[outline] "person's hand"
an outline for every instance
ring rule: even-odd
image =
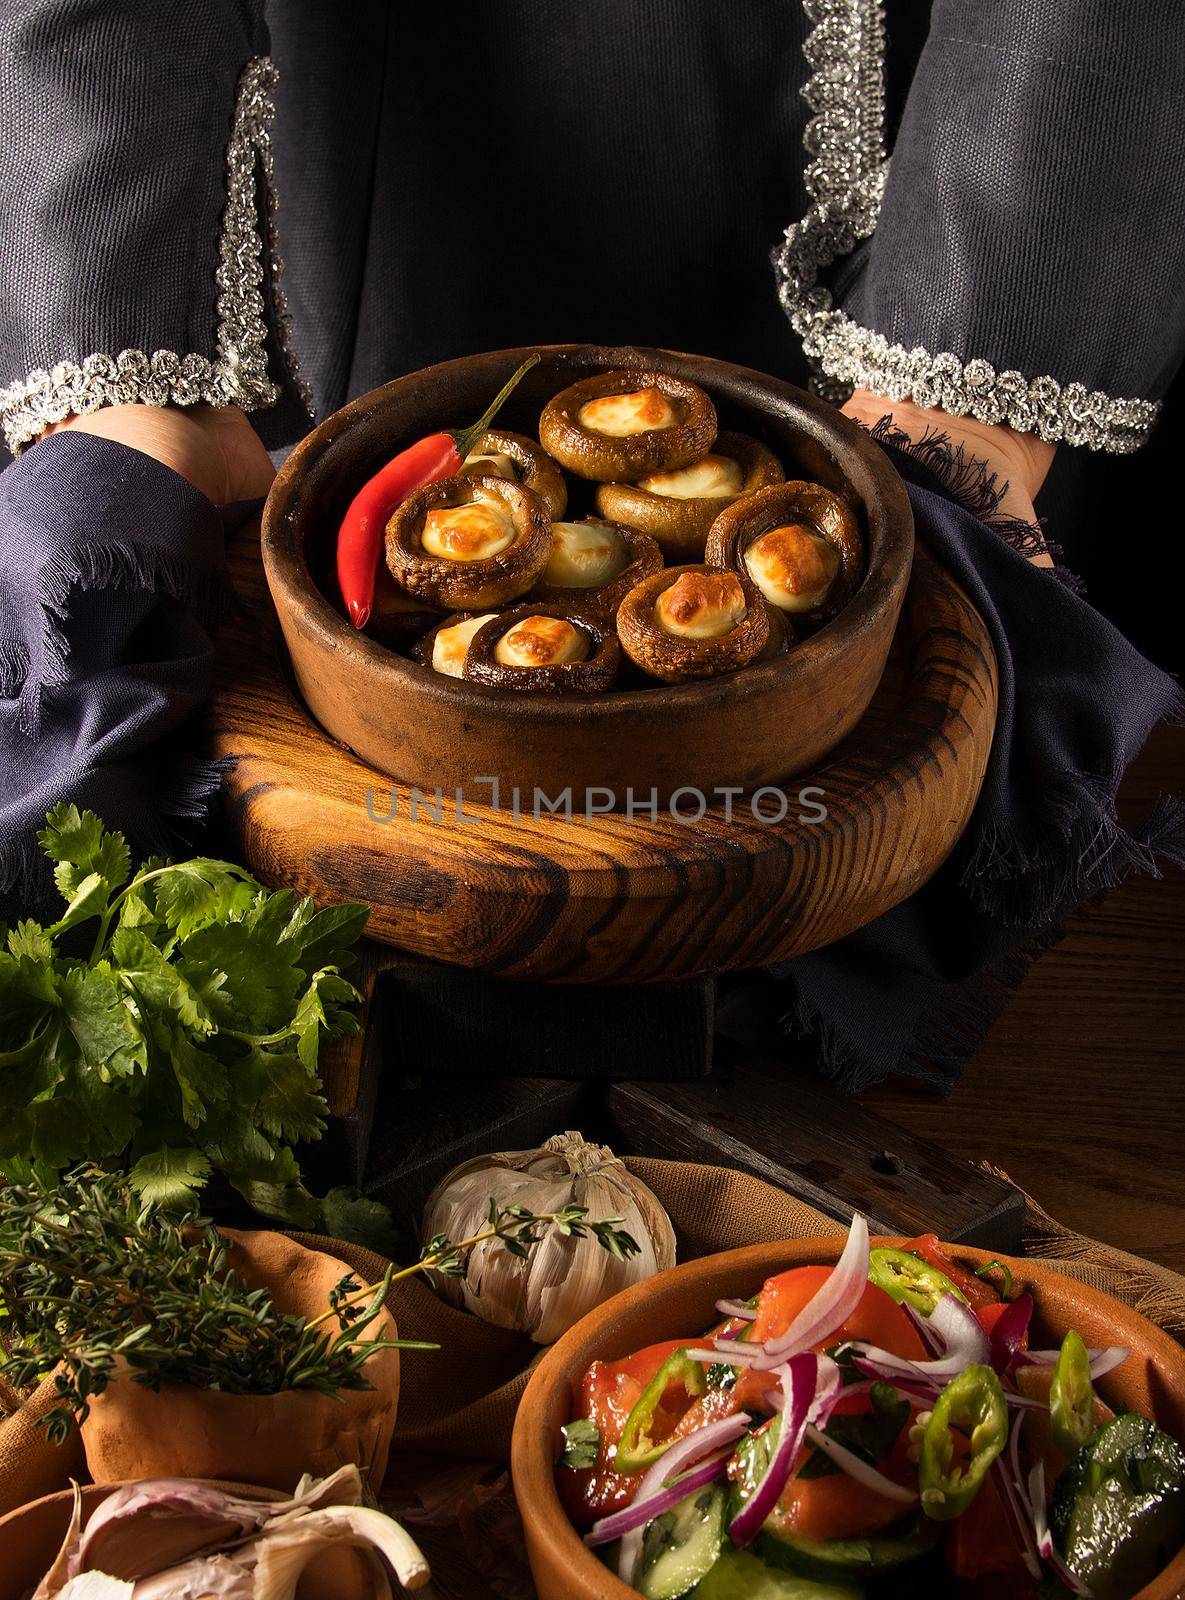
[[[275,474],[267,452],[244,412],[236,406],[221,407],[161,408],[131,404],[104,408],[66,420],[46,430],[47,434],[68,429],[115,441],[145,453],[177,472],[216,504],[265,496]]]
[[[1007,427],[983,424],[971,418],[953,416],[941,410],[923,408],[910,401],[894,401],[859,388],[843,406],[842,412],[869,427],[888,414],[895,425],[917,441],[928,431],[946,432],[954,443],[963,445],[966,456],[981,459],[997,477],[998,487],[1005,485],[999,509],[1000,514],[1036,524],[1035,498],[1047,474],[1057,447],[1033,435],[1020,434]],[[1031,558],[1036,565],[1052,566],[1053,561],[1044,549]]]

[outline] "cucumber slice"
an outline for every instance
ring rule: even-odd
[[[690,1591],[709,1571],[717,1560],[723,1541],[727,1494],[721,1486],[712,1485],[690,1495],[649,1525],[644,1536],[641,1572],[637,1586],[645,1600],[676,1600]]]
[[[1138,1413],[1124,1413],[1107,1423],[1077,1455],[1056,1482],[1051,1510],[1051,1521],[1057,1546],[1065,1562],[1099,1600],[1126,1600],[1158,1575],[1185,1542],[1185,1450]]]
[[[857,1539],[813,1541],[774,1527],[769,1521],[758,1535],[754,1548],[767,1564],[824,1582],[871,1577],[887,1573],[919,1558],[932,1549],[940,1536],[940,1530],[927,1519],[926,1523],[911,1524],[899,1531]]]
[[[689,1600],[863,1600],[864,1590],[856,1584],[823,1582],[771,1568],[753,1553],[726,1546],[715,1564],[694,1590]]]

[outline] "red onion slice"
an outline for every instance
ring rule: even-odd
[[[818,1387],[818,1359],[811,1354],[800,1353],[789,1360],[781,1371],[782,1406],[778,1422],[778,1441],[763,1476],[751,1496],[729,1525],[729,1535],[735,1545],[742,1548],[753,1540],[776,1504],[792,1473],[801,1450],[809,1412],[815,1401]]]
[[[827,1355],[818,1355],[816,1359],[815,1395],[808,1412],[808,1424],[825,1426],[840,1399],[845,1397],[863,1386],[852,1386],[845,1390],[839,1365]]]
[[[902,1302],[902,1308],[913,1325],[930,1356],[937,1357],[943,1353],[943,1342],[936,1332],[931,1328],[929,1320],[907,1302]]]
[[[627,1507],[599,1520],[585,1536],[585,1543],[592,1547],[625,1537],[636,1531],[640,1533],[647,1525],[697,1489],[713,1481],[721,1475],[731,1454],[731,1447],[726,1447],[708,1456],[644,1499],[640,1495]]]
[[[712,1365],[719,1364],[738,1366],[755,1366],[762,1352],[762,1346],[740,1341],[730,1341],[726,1340],[708,1348],[689,1347],[685,1352],[689,1359]]]
[[[584,1539],[587,1544],[596,1545],[622,1538],[618,1570],[624,1582],[631,1583],[641,1555],[643,1530],[647,1524],[704,1483],[710,1482],[724,1471],[733,1444],[748,1428],[750,1419],[747,1413],[739,1412],[709,1424],[670,1446],[642,1477],[632,1505],[597,1521]],[[702,1466],[702,1477],[689,1471],[680,1479],[677,1474],[718,1449],[721,1453]]]
[[[1054,1545],[1046,1508],[1044,1463],[1038,1459],[1029,1474],[1028,1493],[1038,1552],[1042,1559],[1050,1564],[1060,1579],[1076,1596],[1089,1597],[1092,1592],[1067,1566]]]
[[[851,1316],[859,1304],[868,1284],[870,1247],[867,1221],[858,1214],[854,1214],[845,1247],[833,1270],[817,1292],[781,1336],[768,1341],[758,1368],[768,1370],[780,1365],[793,1355],[823,1343]]]
[[[1039,1581],[1042,1575],[1028,1504],[1020,1483],[1013,1475],[1019,1465],[1019,1435],[1023,1422],[1023,1415],[1018,1414],[1012,1423],[1009,1445],[1009,1462],[998,1456],[990,1468],[1000,1491],[1008,1519],[1022,1551],[1026,1569],[1033,1578]],[[1016,1468],[1011,1465],[1015,1460]]]
[[[943,1382],[921,1377],[911,1370],[911,1364],[903,1359],[893,1358],[895,1364],[891,1368],[876,1358],[853,1354],[853,1365],[866,1376],[871,1386],[872,1382],[887,1383],[896,1387],[899,1392],[925,1400],[934,1398],[943,1386]],[[849,1345],[846,1349],[855,1350],[857,1346]],[[877,1351],[878,1356],[885,1353]]]
[[[930,1328],[943,1341],[943,1360],[960,1358],[963,1366],[973,1363],[985,1364],[989,1361],[991,1346],[989,1338],[979,1319],[969,1305],[954,1294],[949,1292],[941,1296],[929,1319]]]
[[[939,1389],[971,1363],[986,1364],[990,1356],[991,1346],[986,1332],[970,1307],[953,1294],[947,1292],[938,1302],[928,1321],[933,1334],[942,1341],[943,1355],[930,1361],[917,1361],[901,1357],[861,1341],[850,1342],[842,1348],[853,1352],[858,1369],[868,1375],[905,1386],[919,1383]]]
[[[851,1451],[828,1436],[813,1424],[807,1424],[806,1437],[812,1446],[830,1458],[849,1476],[864,1486],[889,1499],[902,1504],[914,1504],[917,1500],[917,1492],[892,1480]]]
[[[996,1483],[1007,1521],[1020,1548],[1026,1570],[1033,1579],[1039,1582],[1043,1576],[1025,1504],[1013,1485],[1008,1472],[997,1458],[989,1470]]]
[[[716,1310],[725,1316],[751,1322],[755,1320],[757,1315],[756,1308],[738,1300],[725,1300],[716,1302]]]
[[[1011,1302],[997,1320],[990,1335],[990,1364],[997,1373],[1002,1375],[1008,1371],[1019,1352],[1030,1323],[1034,1307],[1033,1296],[1026,1291]]]

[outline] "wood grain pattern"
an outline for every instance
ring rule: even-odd
[[[966,824],[982,780],[995,723],[996,663],[982,621],[953,581],[919,551],[889,664],[877,695],[855,733],[815,771],[791,781],[789,815],[783,823],[757,823],[739,801],[730,820],[721,804],[694,823],[619,814],[534,817],[465,803],[459,820],[454,802],[412,816],[412,792],[373,771],[320,730],[305,713],[281,666],[256,546],[248,534],[230,552],[237,585],[248,607],[220,639],[219,680],[208,717],[212,748],[235,762],[229,781],[231,825],[247,863],[268,883],[290,883],[320,900],[355,899],[371,903],[370,937],[410,952],[511,977],[613,982],[676,978],[750,967],[826,945],[901,901],[934,872]],[[807,784],[823,789],[828,815],[825,822],[797,821],[796,795]]]
[[[1002,1167],[1063,1224],[1185,1273],[1185,873],[1170,868],[1164,880],[1133,878],[1088,913],[1072,919],[1065,939],[1034,967],[949,1099],[940,1101],[904,1084],[881,1085],[860,1101],[953,1153]],[[1121,815],[1134,822],[1161,792],[1185,793],[1185,730],[1159,729],[1133,767],[1121,793]]]
[[[854,1209],[865,1215],[873,1231],[912,1235],[936,1230],[946,1239],[1013,1253],[1020,1249],[1025,1205],[1018,1191],[963,1159],[898,1128],[840,1095],[831,1085],[772,1061],[720,1070],[707,1081],[669,1086],[630,1082],[612,1085],[605,1100],[606,1124],[592,1124],[619,1151],[707,1163],[747,1172],[847,1223]]]

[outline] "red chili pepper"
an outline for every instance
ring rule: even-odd
[[[533,354],[518,368],[477,422],[467,429],[441,432],[425,437],[398,454],[365,484],[349,506],[340,528],[337,549],[337,574],[342,595],[352,627],[361,630],[369,619],[373,604],[376,575],[380,560],[387,521],[400,503],[424,485],[455,475],[523,375],[541,359]]]

